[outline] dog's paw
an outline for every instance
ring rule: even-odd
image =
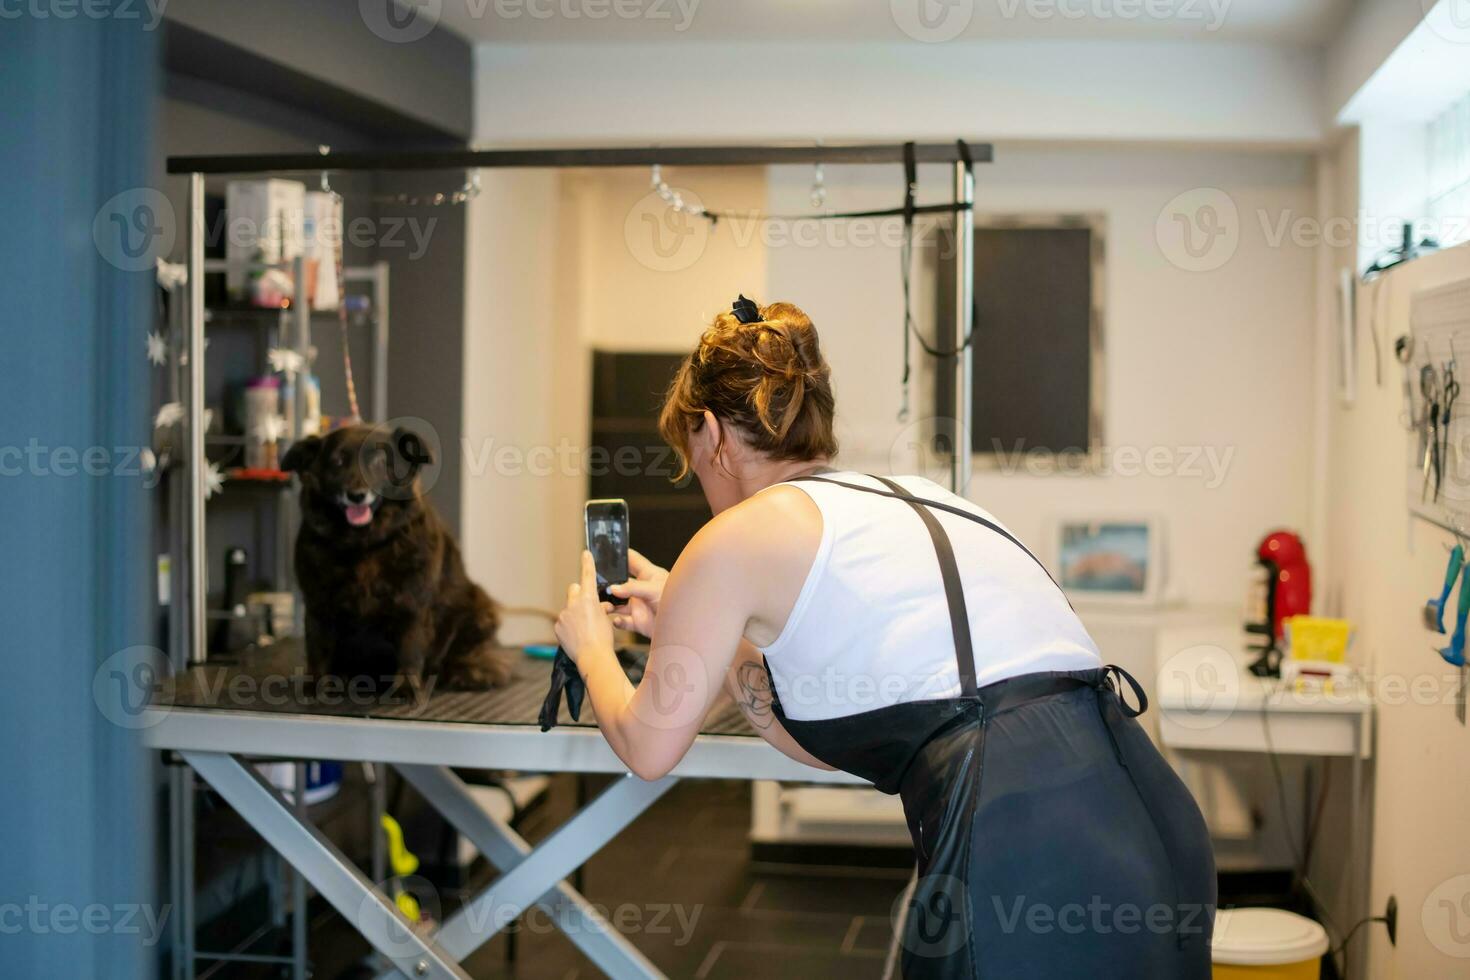
[[[442,679],[447,689],[463,691],[486,690],[507,685],[512,680],[515,651],[495,647],[489,644],[485,644],[445,664]]]

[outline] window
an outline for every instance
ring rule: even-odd
[[[1103,217],[1094,215],[977,216],[974,238],[975,335],[970,352],[973,368],[971,439],[978,466],[1033,452],[1074,455],[1094,452],[1102,446],[1102,343]],[[953,358],[941,359],[936,382],[937,415],[944,418],[953,412]],[[951,289],[946,262],[938,264],[941,304]]]
[[[1451,106],[1430,124],[1428,131],[1428,215],[1434,222],[1433,234],[1442,246],[1450,246],[1470,240],[1470,93]]]

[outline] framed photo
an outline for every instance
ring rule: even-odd
[[[1057,523],[1055,556],[1058,582],[1071,599],[1116,603],[1152,604],[1157,602],[1162,592],[1164,573],[1160,522],[1155,518],[1133,517],[1065,518]]]

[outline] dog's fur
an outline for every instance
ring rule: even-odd
[[[466,575],[459,548],[448,528],[424,496],[418,470],[429,459],[421,440],[413,432],[356,425],[296,441],[281,463],[299,478],[302,522],[295,549],[295,570],[305,601],[307,667],[313,677],[371,678],[376,689],[387,679],[406,682],[419,695],[437,686],[458,690],[482,690],[509,682],[510,659],[493,644],[500,617],[495,602]]]

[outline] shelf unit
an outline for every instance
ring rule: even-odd
[[[294,635],[301,636],[304,613],[290,558],[300,517],[291,480],[226,478],[221,493],[205,503],[200,468],[187,467],[167,480],[169,581],[166,643],[171,667],[177,672],[207,662],[211,615],[197,597],[208,597],[207,515],[227,493],[256,512],[256,524],[274,523],[272,586],[293,592]],[[271,919],[228,950],[200,950],[197,945],[196,872],[196,777],[188,765],[169,766],[170,876],[174,945],[173,976],[178,980],[196,977],[199,967],[213,968],[230,963],[270,963],[289,968],[295,980],[306,979],[307,883],[266,849]],[[300,356],[304,374],[310,367],[313,328],[336,330],[340,319],[336,310],[311,310],[304,302],[279,309],[230,305],[202,306],[205,284],[186,281],[171,287],[166,328],[169,349],[180,352],[166,384],[165,397],[185,404],[185,461],[196,448],[206,460],[241,453],[245,436],[208,430],[202,424],[205,401],[204,347],[190,342],[189,320],[192,305],[205,324],[205,336],[231,330],[257,331],[256,374],[270,373],[261,352],[270,347],[288,347]],[[389,263],[380,261],[343,269],[346,291],[366,291],[371,300],[368,311],[348,314],[349,333],[340,342],[350,344],[353,333],[367,327],[371,354],[367,407],[370,419],[387,417],[387,357],[389,334]],[[367,787],[374,878],[382,879],[386,861],[376,828],[385,804],[380,778]],[[299,375],[294,388],[290,430],[282,440],[282,448],[305,435],[307,386]],[[283,937],[289,927],[291,954],[260,953],[261,941]],[[307,282],[305,259],[297,257],[286,266],[295,284]],[[224,274],[226,261],[212,258],[201,263],[205,275]],[[295,763],[295,786],[305,785],[306,763]],[[223,423],[223,400],[212,406]],[[340,793],[359,791],[345,784]]]

